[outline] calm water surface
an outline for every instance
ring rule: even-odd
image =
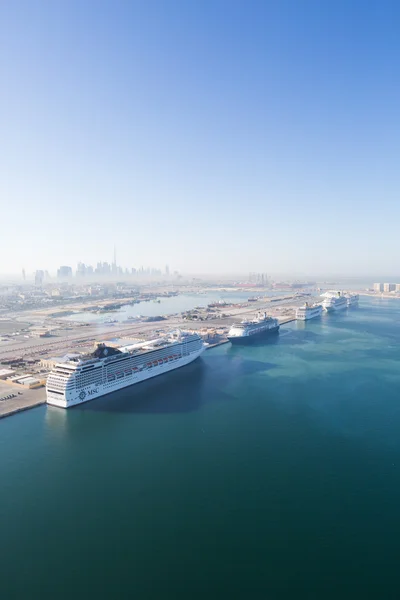
[[[245,292],[217,292],[193,294],[181,294],[177,296],[166,298],[160,297],[160,302],[148,301],[133,305],[125,305],[122,308],[112,312],[99,314],[86,312],[78,312],[63,318],[63,320],[93,323],[94,322],[101,322],[108,317],[121,322],[126,320],[130,317],[145,316],[153,316],[175,314],[184,311],[191,310],[197,306],[205,307],[211,303],[221,301],[236,303],[243,303],[247,302],[248,298],[254,295],[263,297],[270,296],[282,296],[289,293],[282,291],[273,291],[269,290],[262,293],[259,292],[255,293],[251,289]],[[257,310],[257,305],[254,305],[255,311]]]
[[[40,408],[0,421],[1,598],[135,598],[139,599],[244,598],[399,598],[398,564],[400,532],[400,302],[396,300],[364,300],[358,308],[309,323],[283,327],[278,340],[243,348],[225,345],[205,353],[202,359],[183,369],[69,411]]]

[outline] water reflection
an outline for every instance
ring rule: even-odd
[[[201,359],[186,366],[171,372],[153,378],[76,407],[72,410],[81,411],[119,412],[134,413],[162,413],[189,412],[198,409],[202,401],[204,378],[206,366]]]

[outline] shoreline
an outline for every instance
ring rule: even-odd
[[[10,407],[9,410],[4,410],[4,412],[0,410],[0,419],[6,418],[21,412],[23,412],[37,407],[46,404],[46,399],[44,399],[35,402],[31,404],[22,405],[13,407]]]
[[[370,298],[375,298],[379,299],[382,298],[395,299],[399,299],[400,301],[400,294],[398,295],[394,295],[393,293],[389,292],[381,292],[377,293],[373,292],[368,292],[365,291],[361,292],[357,292],[360,296],[364,296]]]
[[[2,419],[43,405],[47,404],[46,397],[42,399],[37,399],[33,402],[25,404],[21,403],[21,399],[20,398],[17,406],[10,406],[8,410],[6,406],[4,409],[0,404],[0,419]],[[208,345],[206,349],[207,351],[219,346],[230,343],[228,339],[223,339],[219,341]],[[281,321],[280,326],[297,320],[294,318]]]

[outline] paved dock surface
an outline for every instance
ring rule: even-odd
[[[278,318],[281,324],[294,320],[295,308],[307,299],[303,297],[286,296],[281,298],[261,298],[256,302],[224,306],[220,308],[221,312],[212,319],[203,321],[189,320],[183,320],[181,315],[171,315],[166,320],[155,322],[121,322],[111,326],[101,323],[84,324],[71,322],[65,323],[66,328],[57,330],[54,335],[44,338],[30,338],[20,335],[0,343],[0,362],[18,357],[37,360],[44,357],[61,356],[70,351],[85,352],[91,350],[95,341],[103,341],[114,338],[135,338],[148,339],[160,335],[160,330],[165,331],[177,328],[195,330],[212,330],[219,329],[226,332],[233,323],[254,317],[258,312],[266,312],[270,315]],[[46,403],[46,395],[45,388],[31,390],[6,384],[0,380],[0,418]],[[216,343],[211,343],[210,348],[227,342],[226,337],[222,336]],[[36,367],[26,367],[31,372],[36,372]],[[11,398],[5,398],[11,394],[15,396]]]
[[[22,389],[21,391],[22,386],[13,386],[0,382],[0,399],[13,393],[16,397],[4,400],[0,400],[0,419],[22,411],[42,405],[46,403],[46,392],[44,387],[38,389],[26,390]],[[18,392],[22,392],[19,395]]]

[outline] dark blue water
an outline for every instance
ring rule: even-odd
[[[283,329],[278,339],[251,347],[221,346],[186,368],[69,411],[40,408],[0,421],[0,598],[256,598],[399,598],[400,588],[398,569],[400,524],[400,302],[396,300],[362,301],[360,308]]]

